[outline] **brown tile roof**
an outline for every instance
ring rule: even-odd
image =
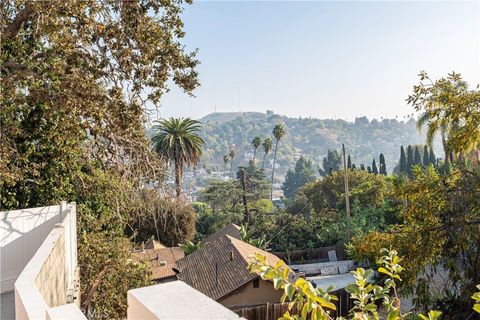
[[[214,233],[202,240],[202,245],[204,245],[209,242],[217,239],[225,235],[228,235],[232,237],[237,239],[241,239],[240,228],[238,225],[232,223]]]
[[[170,248],[152,249],[147,249],[142,252],[138,252],[132,253],[135,257],[150,264],[151,278],[153,280],[160,280],[168,277],[175,276],[176,272],[172,269],[176,267],[176,262],[184,257],[184,250],[180,247],[174,247]]]
[[[267,261],[273,265],[280,259],[275,256],[240,240],[234,238],[227,235],[224,235],[206,244],[196,251],[177,262],[177,267],[180,272],[177,277],[199,291],[216,300],[226,295],[257,277],[257,275],[249,273],[248,266],[249,256],[254,253],[260,253],[267,256]]]

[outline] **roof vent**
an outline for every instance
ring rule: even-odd
[[[232,249],[230,252],[230,261],[233,261],[234,259],[234,252]]]

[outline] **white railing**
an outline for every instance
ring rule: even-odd
[[[52,216],[47,222],[60,221],[61,223],[54,224],[49,233],[38,243],[25,242],[29,248],[28,251],[32,250],[30,247],[38,247],[33,256],[22,270],[15,283],[15,319],[68,319],[72,318],[79,319],[86,319],[76,305],[67,304],[67,297],[74,287],[77,264],[76,217],[76,209],[74,203],[69,204],[62,202],[61,206],[47,207]],[[19,239],[31,232],[36,234],[35,227],[29,231],[24,230]],[[20,246],[16,254],[23,255],[22,249]],[[46,228],[44,223],[35,225],[40,228]],[[42,208],[37,208],[32,212],[42,212]],[[56,210],[57,214],[52,214]]]
[[[62,222],[60,205],[54,206],[0,212],[0,253],[1,271],[0,275],[1,283],[1,293],[12,291],[16,280],[27,264],[56,224]]]

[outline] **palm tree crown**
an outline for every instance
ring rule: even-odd
[[[262,146],[264,150],[264,156],[263,160],[262,169],[263,171],[264,167],[265,161],[268,154],[271,150],[273,146],[273,142],[271,138],[269,137],[265,139],[262,145]]]
[[[183,174],[183,170],[184,166],[193,166],[198,163],[202,154],[202,148],[204,141],[198,134],[201,128],[201,122],[188,118],[171,118],[167,119],[162,119],[157,121],[157,125],[153,126],[154,133],[152,137],[152,141],[154,145],[154,150],[161,156],[175,163],[175,178],[177,197],[181,192],[181,178]]]
[[[272,132],[276,140],[274,154],[274,158],[272,172],[272,176],[271,195],[271,200],[273,200],[273,188],[274,176],[276,159],[277,151],[279,142],[285,134],[285,130],[283,125],[281,124],[276,124]]]
[[[261,142],[261,137],[257,136],[252,140],[252,145],[254,148],[253,163],[253,165],[255,165],[255,161],[257,150],[260,146],[262,141]]]

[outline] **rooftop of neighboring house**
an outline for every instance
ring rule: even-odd
[[[258,277],[258,274],[253,274],[248,271],[248,265],[251,260],[250,256],[256,253],[266,256],[267,261],[270,265],[274,266],[280,259],[274,255],[253,246],[247,243],[228,235],[223,235],[209,242],[193,253],[178,261],[177,264],[179,272],[178,278],[213,299],[217,300],[227,295],[245,284]]]
[[[170,248],[164,247],[162,248],[150,249],[146,249],[140,252],[134,252],[133,255],[139,259],[146,262],[150,265],[150,270],[151,274],[150,278],[154,281],[159,281],[163,280],[167,278],[173,277],[177,274],[173,269],[177,267],[176,262],[181,259],[185,257],[184,250],[180,247],[172,247]]]
[[[217,239],[225,235],[228,235],[232,237],[237,239],[241,239],[240,228],[241,227],[237,225],[232,223],[214,233],[202,240],[202,245],[204,245],[209,242]]]

